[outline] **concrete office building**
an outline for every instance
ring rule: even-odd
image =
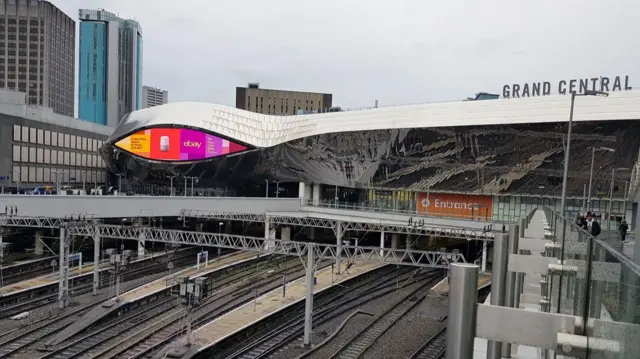
[[[44,109],[26,104],[26,94],[16,91],[0,90],[0,187],[11,187],[32,188],[45,185],[54,185],[58,179],[61,185],[80,185],[85,182],[88,189],[106,183],[107,179],[105,163],[97,151],[112,132],[112,128],[53,113],[52,109]]]
[[[157,88],[146,86],[142,86],[142,104],[143,102],[142,108],[147,108],[162,105],[168,103],[168,91]]]
[[[50,108],[56,113],[69,116],[74,115],[75,33],[75,21],[49,2],[38,0],[19,0],[7,1],[1,0],[0,5],[0,88],[28,93],[27,100],[29,104]]]
[[[332,94],[306,92],[290,91],[270,89],[261,89],[257,83],[251,83],[246,87],[236,87],[236,108],[264,114],[279,115],[294,115],[302,113],[312,113],[325,112],[332,107]]]
[[[121,19],[112,13],[102,10],[93,10],[81,9],[79,13],[80,27],[79,70],[78,78],[79,84],[78,100],[79,104],[79,118],[83,120],[112,127],[116,126],[121,118],[129,112],[142,108],[142,54],[143,46],[141,25],[136,21]]]

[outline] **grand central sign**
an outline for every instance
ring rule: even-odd
[[[574,92],[578,93],[583,93],[587,90],[608,92],[621,91],[628,91],[633,89],[629,84],[629,75],[617,76],[612,78],[603,76],[599,77],[567,80],[561,80],[553,84],[553,90],[559,94],[565,94]],[[504,85],[502,93],[503,98],[511,98],[530,97],[548,95],[552,94],[552,83],[548,82],[536,82],[532,83]]]

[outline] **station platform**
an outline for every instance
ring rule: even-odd
[[[8,270],[11,271],[19,267],[24,266],[28,266],[32,264],[37,264],[41,262],[47,263],[48,264],[52,260],[56,259],[56,261],[58,257],[54,256],[48,256],[50,257],[45,257],[25,260],[13,261],[8,265],[3,266],[3,270],[6,271]]]
[[[260,253],[254,252],[236,252],[219,257],[219,259],[215,259],[208,261],[207,265],[201,263],[200,267],[193,266],[164,277],[136,288],[125,293],[120,296],[121,301],[127,303],[134,302],[155,294],[164,290],[168,287],[175,285],[180,277],[184,277],[197,278],[211,273],[233,264],[238,264],[248,260],[252,260],[258,257]]]
[[[55,270],[55,274],[52,268],[52,274],[45,275],[8,285],[0,288],[0,298],[25,291],[56,284],[59,280],[59,274],[58,269]],[[87,262],[79,269],[77,265],[72,267],[69,273],[69,279],[71,280],[76,277],[88,274],[93,272],[93,263]],[[162,251],[163,252],[152,252],[144,256],[145,257],[135,259],[132,263],[141,262],[166,255],[166,252]],[[109,265],[106,262],[101,264],[100,272],[107,269]]]
[[[435,293],[440,294],[444,294],[448,293],[449,289],[449,285],[448,278],[445,278],[434,286],[432,289]],[[478,289],[481,289],[491,284],[491,273],[479,273],[478,280]]]
[[[282,297],[282,287],[278,288],[258,298],[254,301],[249,302],[209,323],[193,332],[193,347],[185,353],[185,357],[190,357],[196,353],[212,346],[231,335],[252,325],[265,318],[301,301],[305,300],[306,294],[306,278],[301,278],[287,283],[286,296]],[[354,278],[385,265],[381,263],[375,263],[357,262],[341,274],[332,274],[332,268],[328,267],[316,272],[316,283],[314,289],[314,296],[332,286]]]
[[[59,333],[46,344],[49,345],[56,345],[72,336],[77,334],[93,325],[97,321],[133,303],[138,302],[167,290],[177,283],[179,278],[187,276],[191,278],[201,277],[225,268],[253,260],[259,257],[259,253],[255,252],[234,252],[208,262],[206,266],[202,262],[199,268],[195,266],[187,268],[149,283],[136,288],[120,295],[119,300],[110,299],[95,307],[81,318]]]

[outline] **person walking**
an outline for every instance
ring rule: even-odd
[[[587,219],[586,223],[587,227],[587,231],[593,236],[596,237],[601,233],[601,229],[600,224],[596,221],[593,213],[588,211],[587,215]]]
[[[627,230],[628,232],[628,226],[627,222],[623,219],[620,224],[619,227],[619,229],[621,240],[624,244],[626,240]]]

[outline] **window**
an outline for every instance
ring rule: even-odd
[[[17,125],[13,125],[13,141],[18,142],[22,141],[21,140],[21,126]]]
[[[44,144],[47,145],[51,145],[51,132],[47,130],[45,130],[44,133]]]
[[[29,131],[29,142],[35,144],[37,139],[36,136],[37,130],[34,128],[30,128]]]
[[[75,149],[76,149],[76,136],[74,135],[70,135],[70,148]]]
[[[37,129],[37,143],[40,144],[44,144],[44,130],[40,129]]]
[[[45,149],[44,152],[44,163],[46,164],[50,164],[51,162],[51,150],[49,149]]]
[[[76,164],[76,157],[73,152],[72,154],[71,152],[70,160],[70,164],[71,166],[75,166]]]
[[[58,133],[58,146],[60,147],[64,147],[64,134],[62,133]]]
[[[19,175],[20,170],[20,166],[14,166],[13,165],[11,174],[12,182],[18,182],[19,177],[20,179],[20,173]]]
[[[28,142],[29,140],[29,128],[25,126],[22,126],[22,132],[21,141],[24,142]]]
[[[37,160],[36,158],[37,163],[43,163],[43,149],[41,148],[37,148]]]
[[[82,150],[86,151],[87,149],[87,138],[84,138],[83,136],[82,141]]]
[[[56,150],[51,150],[51,164],[57,164],[58,154],[57,156],[58,151]]]
[[[83,137],[79,136],[77,136],[76,143],[76,149],[80,150],[82,146],[82,141]]]
[[[65,165],[69,165],[70,163],[70,153],[66,151],[64,151],[64,160],[63,164]]]
[[[34,167],[29,167],[28,172],[28,182],[36,182],[36,168]]]
[[[24,166],[21,166],[20,169],[20,178],[22,182],[28,182],[28,167]]]
[[[57,158],[58,156],[57,164],[59,165],[63,165],[64,163],[64,151],[58,150],[58,153]]]
[[[51,137],[51,145],[54,146],[58,146],[58,133],[56,132],[52,132]]]
[[[68,134],[64,134],[64,147],[66,148],[70,148],[70,135]]]
[[[39,167],[40,168],[36,168],[36,182],[41,183],[43,182],[43,168]]]
[[[22,146],[21,149],[21,157],[20,161],[23,162],[28,162],[28,147],[24,146]]]
[[[81,155],[80,153],[76,153],[75,155],[76,159],[76,164],[77,166],[81,166]]]
[[[20,146],[16,145],[13,145],[13,161],[15,162],[19,162],[20,160]]]
[[[44,168],[43,171],[43,181],[46,182],[52,182],[51,175],[51,169],[49,168]]]
[[[32,147],[30,147],[29,150],[29,162],[31,163],[35,163],[36,161],[36,148]]]

